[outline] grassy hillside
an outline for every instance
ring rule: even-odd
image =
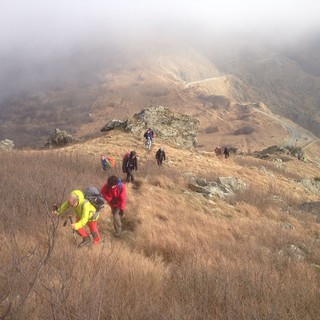
[[[319,181],[319,164],[315,162],[304,163],[295,159],[285,162],[275,162],[253,158],[248,155],[233,155],[228,159],[216,157],[213,153],[179,149],[158,140],[150,153],[144,150],[141,138],[115,131],[96,139],[61,149],[44,151],[17,151],[1,154],[1,183],[0,196],[2,200],[0,234],[1,244],[0,263],[0,318],[6,319],[208,319],[318,319],[320,315],[318,306],[320,278],[319,210],[314,213],[300,208],[302,203],[318,204],[318,195],[297,182],[304,177]],[[107,177],[100,167],[99,157],[101,153],[111,154],[117,162],[115,173],[123,178],[120,168],[122,154],[133,149],[137,151],[139,158],[136,186],[127,185],[128,200],[123,228],[129,232],[120,239],[113,238],[111,216],[109,207],[102,213],[98,224],[103,240],[101,246],[78,249],[73,242],[71,229],[62,225],[63,219],[52,218],[50,211],[53,203],[63,201],[71,190],[91,185],[102,186]],[[248,188],[225,199],[214,196],[209,198],[193,191],[188,186],[187,176],[191,175],[211,181],[217,181],[219,177],[234,176],[247,184]],[[154,155],[159,145],[164,145],[167,157],[163,168],[157,168]]]

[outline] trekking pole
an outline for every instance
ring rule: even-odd
[[[64,227],[67,225],[68,221],[70,221],[70,225],[73,224],[72,216],[70,214],[65,220],[63,224],[63,228]],[[77,244],[76,233],[76,232],[73,228],[73,241],[76,245]]]

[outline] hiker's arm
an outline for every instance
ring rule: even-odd
[[[56,211],[56,213],[55,213],[57,216],[63,213],[68,209],[70,205],[69,205],[68,201],[65,201]]]

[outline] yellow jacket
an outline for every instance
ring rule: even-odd
[[[88,222],[89,221],[97,221],[99,217],[99,215],[96,216],[95,219],[92,219],[96,211],[96,209],[89,201],[85,199],[83,192],[79,190],[75,190],[70,193],[78,196],[79,200],[77,207],[73,208],[75,212],[78,219],[81,219],[76,223],[75,224],[75,230],[77,230],[85,226]],[[70,206],[69,202],[65,201],[57,210],[59,215],[65,212]]]

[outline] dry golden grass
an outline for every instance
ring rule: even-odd
[[[134,136],[115,131],[96,139],[56,150],[1,153],[1,184],[0,195],[2,200],[0,234],[2,246],[0,260],[0,318],[7,319],[222,319],[318,319],[320,315],[318,306],[319,296],[320,273],[314,265],[320,265],[319,224],[314,216],[307,213],[297,216],[291,212],[296,205],[308,201],[316,201],[318,196],[308,192],[295,182],[296,178],[320,176],[316,165],[293,160],[276,167],[271,163],[246,156],[216,157],[213,153],[179,149],[156,139],[151,153],[143,149],[143,140]],[[77,249],[73,243],[71,229],[62,227],[62,220],[52,219],[50,213],[52,203],[63,201],[70,190],[91,185],[102,186],[106,178],[99,161],[100,153],[109,153],[116,161],[115,173],[124,179],[120,166],[123,153],[135,149],[139,157],[136,188],[131,184],[127,185],[127,206],[123,223],[128,232],[120,239],[113,238],[110,209],[106,208],[98,222],[103,241],[100,247]],[[207,198],[188,189],[185,172],[212,181],[223,176],[235,176],[249,185],[248,191],[238,192],[232,199]],[[168,158],[161,169],[155,164],[154,154],[160,144],[164,146]]]

